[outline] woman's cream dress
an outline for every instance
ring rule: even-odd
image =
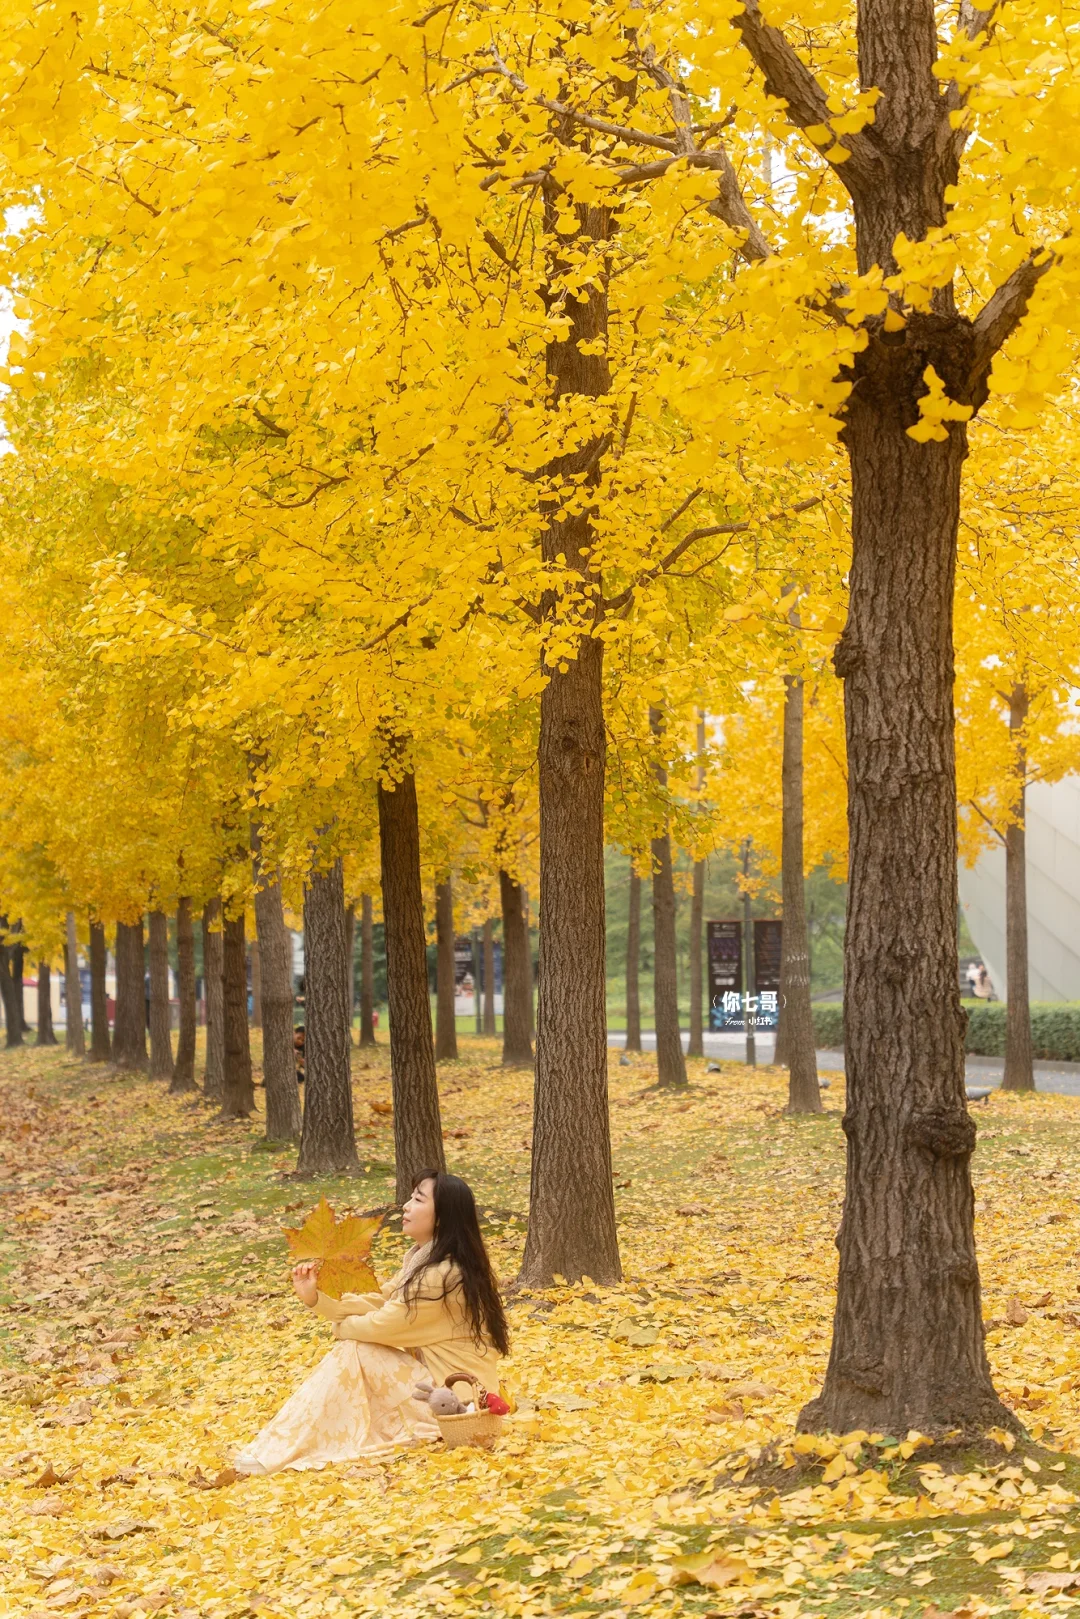
[[[403,1282],[425,1259],[428,1247],[412,1251],[398,1275],[375,1295],[345,1295],[338,1301],[320,1293],[313,1310],[332,1322],[337,1343],[274,1418],[234,1460],[236,1471],[252,1474],[272,1473],[284,1468],[311,1469],[337,1462],[385,1457],[396,1448],[439,1439],[439,1429],[426,1406],[412,1397],[419,1382],[441,1383],[451,1371],[469,1372],[491,1389],[498,1388],[497,1357],[491,1346],[476,1344],[464,1318],[459,1289],[453,1288],[457,1270],[450,1261],[434,1267],[424,1275],[417,1298],[407,1304],[402,1295]]]

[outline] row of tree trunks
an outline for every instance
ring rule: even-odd
[[[507,1067],[533,1067],[531,986],[532,968],[523,886],[500,867],[499,877],[503,938],[503,1039],[502,1062]]]
[[[374,965],[373,942],[373,908],[371,895],[365,893],[361,899],[361,966],[359,1043],[361,1047],[373,1047],[376,1043],[374,1017]]]
[[[68,909],[65,918],[65,955],[66,1049],[74,1055],[81,1056],[85,1054],[85,1035],[83,1026],[81,981],[78,962],[77,936],[75,913]]]
[[[665,1088],[684,1088],[688,1082],[684,1053],[682,1048],[677,985],[676,910],[670,834],[666,825],[663,832],[651,842],[654,933],[654,1020],[656,1037],[658,1085]],[[658,742],[664,732],[663,716],[658,709],[649,708],[650,731]],[[659,787],[666,791],[667,771],[659,759],[654,766],[654,776]]]
[[[91,982],[91,1044],[89,1056],[91,1062],[107,1062],[111,1060],[112,1046],[109,1027],[106,978],[107,968],[107,950],[104,924],[100,920],[92,918],[89,927],[89,955]]]
[[[141,916],[136,924],[117,922],[115,955],[116,975],[116,1002],[114,1024],[113,1057],[117,1066],[124,1069],[145,1070],[147,1066],[143,920]]]
[[[155,909],[150,911],[148,920],[150,1005],[149,1012],[150,1038],[150,1078],[171,1081],[173,1070],[170,997],[169,991],[168,920],[163,910]]]
[[[254,1111],[254,1094],[250,1048],[247,994],[247,956],[244,912],[225,919],[222,934],[223,1057],[220,1117],[224,1120],[248,1118]]]
[[[426,937],[420,867],[419,827],[414,774],[408,770],[393,784],[380,781],[377,791],[380,835],[381,879],[384,918],[395,1147],[396,1200],[403,1203],[411,1194],[417,1176],[427,1169],[445,1168],[427,970]],[[404,745],[395,739],[390,752],[399,753]]]
[[[196,985],[192,904],[190,897],[181,897],[177,903],[176,924],[178,972],[177,981],[179,1008],[179,1025],[177,1050],[169,1087],[172,1094],[186,1094],[196,1091],[195,1070],[196,1038]]]
[[[452,885],[449,875],[436,886],[436,1010],[435,1055],[437,1061],[454,1060],[458,1055],[456,1032],[455,986],[455,942]]]
[[[631,858],[629,875],[626,959],[626,1051],[638,1053],[642,1052],[640,996],[641,891],[641,879]]]
[[[359,1168],[355,1144],[351,1084],[351,1037],[349,1013],[349,982],[342,860],[338,857],[327,871],[314,871],[304,893],[305,987],[305,1104],[297,1172],[302,1175],[357,1172]]]
[[[1003,1089],[1010,1091],[1033,1092],[1035,1088],[1030,1006],[1026,885],[1026,789],[1027,757],[1024,732],[1029,706],[1029,696],[1025,686],[1018,682],[1009,696],[1009,725],[1013,748],[1016,789],[1011,821],[1005,832],[1006,877],[1006,959],[1007,993],[1005,1053]]]
[[[251,988],[252,1000],[251,1023],[252,1028],[262,1028],[262,1019],[261,946],[257,937],[250,941],[249,950],[251,973]]]
[[[37,1027],[35,1045],[40,1047],[58,1044],[53,1027],[51,999],[51,969],[48,961],[39,961],[37,971]]]
[[[804,687],[801,676],[785,676],[782,769],[782,950],[780,996],[781,1011],[773,1062],[789,1067],[788,1113],[821,1113],[822,1105],[818,1078],[810,990],[809,956],[804,885],[804,797],[803,750]]]
[[[255,885],[254,906],[260,966],[260,991],[263,1043],[263,1072],[265,1103],[265,1138],[270,1141],[300,1141],[302,1118],[295,1066],[292,965],[292,950],[284,919],[280,880],[263,866],[259,827],[253,822],[251,828],[251,848]]]
[[[222,976],[223,964],[223,936],[221,928],[221,900],[215,897],[205,905],[202,914],[202,935],[204,974],[205,1025],[206,1031],[203,1082],[204,1095],[218,1101],[223,1094],[224,1078],[224,1009]]]
[[[8,934],[7,942],[0,942],[0,998],[3,1004],[6,1044],[9,1048],[23,1045],[26,1026],[23,996],[23,966],[24,952],[18,938],[17,926],[13,929],[6,916],[0,916],[0,935]]]
[[[491,919],[486,918],[483,928],[483,1034],[494,1038],[497,1032],[495,1001],[495,964],[493,927]]]

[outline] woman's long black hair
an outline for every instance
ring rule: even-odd
[[[428,1269],[450,1259],[456,1266],[461,1278],[452,1285],[461,1289],[466,1315],[474,1339],[479,1345],[485,1338],[502,1356],[509,1353],[509,1334],[500,1294],[481,1233],[474,1194],[465,1180],[443,1171],[427,1170],[415,1177],[414,1188],[427,1180],[432,1182],[435,1223],[431,1249],[424,1264],[410,1274],[403,1287],[403,1297],[410,1305],[417,1297]]]

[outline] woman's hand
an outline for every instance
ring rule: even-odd
[[[309,1307],[315,1305],[318,1296],[317,1277],[318,1265],[315,1260],[298,1263],[292,1270],[292,1281],[295,1292],[302,1303]]]

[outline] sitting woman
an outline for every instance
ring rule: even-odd
[[[403,1212],[403,1231],[415,1242],[399,1274],[378,1293],[330,1298],[317,1290],[315,1261],[296,1265],[292,1284],[302,1303],[331,1322],[337,1343],[271,1422],[241,1452],[233,1464],[238,1472],[253,1474],[320,1467],[328,1463],[383,1457],[397,1447],[440,1438],[429,1408],[413,1397],[418,1384],[441,1384],[450,1372],[470,1372],[492,1393],[498,1390],[498,1358],[508,1352],[508,1330],[498,1289],[480,1231],[474,1195],[465,1180],[443,1172],[427,1172],[419,1178]]]

